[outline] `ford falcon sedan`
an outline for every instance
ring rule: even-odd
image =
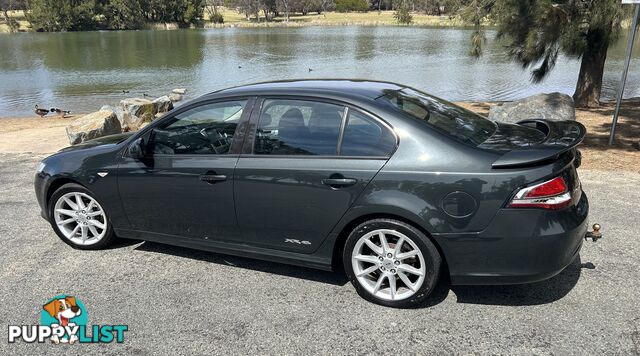
[[[496,123],[448,102],[403,85],[384,82],[349,80],[301,80],[253,84],[213,92],[179,107],[135,133],[103,137],[69,147],[43,160],[36,173],[35,190],[43,215],[63,242],[79,249],[102,249],[118,238],[139,239],[326,270],[344,270],[358,293],[369,301],[392,307],[409,307],[426,300],[440,279],[456,285],[528,283],[547,279],[561,272],[578,254],[587,231],[588,203],[576,171],[581,159],[576,148],[585,135],[585,127],[576,121],[552,122],[536,118],[515,124]]]

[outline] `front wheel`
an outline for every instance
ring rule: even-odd
[[[115,235],[105,211],[101,205],[89,190],[78,184],[69,183],[64,185],[54,192],[49,202],[49,210],[50,222],[57,235],[66,243],[75,248],[89,250],[102,249],[114,241]]]
[[[441,264],[441,257],[436,247],[422,232],[410,225],[403,222],[389,219],[376,219],[362,223],[353,230],[347,239],[343,255],[343,263],[348,277],[356,289],[359,295],[372,302],[391,307],[405,308],[418,304],[426,299],[433,290],[438,280]]]

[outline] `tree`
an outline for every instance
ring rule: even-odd
[[[353,11],[360,12],[364,12],[368,11],[368,2],[365,0],[335,0],[335,8],[337,12],[349,12]]]
[[[409,24],[414,20],[409,10],[410,6],[409,0],[401,0],[396,3],[396,9],[393,16],[399,24]]]
[[[289,22],[291,9],[293,0],[276,0],[277,9],[283,12],[285,16],[285,22]]]
[[[208,15],[211,22],[216,23],[224,23],[224,19],[223,15],[219,11],[219,7],[224,5],[224,0],[205,0],[205,11]]]
[[[508,41],[508,53],[525,68],[532,68],[532,82],[540,82],[552,70],[560,53],[576,58],[580,58],[581,62],[579,76],[573,97],[576,107],[594,107],[599,105],[604,69],[608,48],[618,38],[621,20],[624,16],[620,0],[567,0],[563,1],[541,0],[468,0],[461,11],[463,17],[475,25],[476,31],[472,40],[475,55],[480,55],[484,35],[481,29],[481,19],[488,15],[498,24],[498,36]]]
[[[91,30],[96,28],[96,10],[97,4],[95,0],[29,0],[28,5],[29,10],[26,14],[27,19],[37,31],[74,31]]]
[[[92,30],[101,28],[118,29],[140,29],[148,22],[158,22],[163,23],[176,22],[182,27],[202,24],[204,12],[204,0],[28,0],[26,17],[36,31],[69,31]]]
[[[102,12],[105,18],[108,27],[112,29],[140,29],[144,27],[146,19],[143,9],[143,5],[140,0],[111,0],[104,4]]]

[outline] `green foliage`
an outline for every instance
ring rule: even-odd
[[[409,5],[410,5],[408,0],[400,0],[394,13],[394,17],[399,24],[411,24],[413,20],[413,18],[409,10]]]
[[[103,7],[103,13],[108,27],[114,29],[139,29],[143,28],[146,21],[142,4],[140,0],[111,0]]]
[[[367,12],[369,8],[367,0],[335,0],[335,10],[338,12],[353,12],[351,11],[360,12]]]
[[[625,13],[619,0],[471,0],[461,1],[461,16],[476,28],[472,38],[472,54],[480,56],[485,38],[481,22],[488,17],[498,25],[498,36],[506,41],[509,54],[525,68],[532,68],[532,81],[539,82],[553,69],[560,53],[582,59],[581,68],[574,98],[577,107],[598,105],[607,47],[619,37],[621,20],[625,17]]]
[[[32,24],[33,28],[39,31],[75,31],[90,30],[95,28],[97,23],[95,18],[97,5],[95,0],[31,0],[28,4],[29,11],[26,15],[28,21]]]
[[[606,48],[618,37],[622,15],[620,1],[612,0],[589,1],[573,0],[561,2],[553,2],[549,0],[528,0],[524,1],[508,0],[500,0],[497,5],[497,18],[499,25],[499,36],[509,40],[509,54],[525,67],[537,66],[532,72],[532,79],[536,82],[541,81],[554,66],[560,51],[572,57],[581,57],[588,51]]]
[[[210,16],[210,21],[216,24],[223,24],[224,22],[224,16],[220,13],[215,13]]]
[[[102,28],[115,29],[138,29],[143,28],[145,24],[150,22],[163,23],[176,22],[182,27],[187,27],[191,25],[199,25],[203,22],[204,6],[203,0],[29,0],[27,4],[27,19],[34,29],[41,31],[70,31],[93,30]]]

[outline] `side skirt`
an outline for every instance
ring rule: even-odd
[[[246,245],[241,245],[209,240],[200,240],[193,238],[187,238],[173,235],[144,232],[134,230],[120,229],[116,229],[115,233],[120,238],[137,239],[171,245],[218,253],[250,258],[305,267],[310,268],[328,271],[332,271],[331,258],[324,258],[317,256],[283,251],[273,250]]]

